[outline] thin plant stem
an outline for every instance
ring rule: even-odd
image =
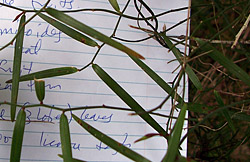
[[[250,21],[250,14],[249,14],[246,21],[245,22],[240,30],[236,36],[235,40],[232,46],[231,47],[233,50],[235,48],[237,44],[239,39],[243,32],[247,27]]]
[[[118,107],[105,105],[89,106],[83,106],[71,108],[67,108],[57,107],[53,105],[41,104],[23,105],[18,104],[15,106],[20,107],[26,109],[31,108],[42,107],[59,111],[63,112],[67,112],[70,111],[70,112],[83,110],[98,109],[107,109],[114,110],[127,111],[132,112],[134,111],[129,108]],[[177,119],[177,117],[165,115],[163,114],[152,112],[147,112],[153,115],[166,118],[170,118]],[[0,105],[15,105],[9,102],[0,102]],[[196,119],[191,119],[185,118],[185,120],[196,121],[198,120]],[[131,114],[129,115],[133,115],[135,114]]]
[[[0,51],[1,51],[10,45],[13,44],[14,41],[20,33],[25,26],[27,24],[40,13],[45,9],[51,0],[48,0],[43,7],[39,10],[31,17],[27,20],[16,34],[12,40],[4,46],[1,48],[0,47]],[[25,10],[24,13],[25,15]]]
[[[93,64],[93,63],[95,60],[97,56],[101,50],[102,48],[105,44],[106,43],[101,43],[103,44],[99,47],[94,56],[90,62],[90,63],[83,67],[84,68],[79,69],[79,71],[81,71],[85,69],[92,64]],[[119,16],[118,20],[116,24],[113,32],[110,37],[112,38],[112,36],[113,38],[117,30],[122,17],[123,16]],[[130,0],[128,0],[122,12],[120,13],[124,13],[126,10],[130,2]]]

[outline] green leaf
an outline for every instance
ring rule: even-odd
[[[148,66],[142,61],[139,59],[135,57],[131,56],[129,57],[144,71],[161,87],[164,91],[170,95],[171,95],[172,98],[175,98],[176,97],[176,100],[180,103],[184,102],[183,101],[183,100],[179,95],[179,94],[176,95],[176,92],[156,73]]]
[[[178,150],[180,142],[181,135],[183,127],[185,116],[187,108],[187,104],[184,103],[184,104],[180,112],[177,120],[173,129],[173,131],[170,138],[167,152],[162,161],[165,162],[174,162],[178,154]]]
[[[201,40],[202,39],[196,38],[195,39],[200,46],[202,46],[202,51],[213,51],[206,54],[209,56],[214,60],[218,62],[220,64],[230,72],[237,77],[247,85],[250,86],[250,76],[242,69],[231,60],[226,57],[219,51],[210,44]]]
[[[49,17],[41,13],[37,14],[44,20],[58,29],[67,35],[76,40],[80,42],[93,47],[98,46],[98,45],[95,41],[88,37],[73,29],[61,23],[56,20]]]
[[[118,12],[120,12],[120,9],[118,4],[116,0],[109,0],[110,3],[114,9]]]
[[[135,161],[142,162],[149,162],[149,160],[142,156],[130,149],[126,147],[122,144],[114,140],[88,124],[73,114],[72,115],[72,116],[77,123],[92,135],[96,138],[104,143],[113,149],[125,156]]]
[[[72,154],[71,141],[70,136],[69,125],[68,120],[65,114],[63,114],[65,113],[61,114],[60,119],[60,134],[61,142],[61,146],[63,157],[64,162],[72,162]]]
[[[17,117],[14,128],[12,138],[11,151],[10,158],[10,162],[20,162],[21,153],[22,147],[23,138],[25,126],[26,113],[25,113],[24,109],[21,109],[18,114]]]
[[[232,116],[233,119],[242,120],[243,121],[250,122],[250,115],[247,114],[243,112],[239,113],[237,113]]]
[[[12,77],[13,81],[11,91],[11,104],[12,102],[11,109],[11,114],[10,112],[11,117],[11,121],[14,121],[16,112],[16,105],[18,96],[19,84],[20,72],[22,57],[23,44],[24,34],[24,30],[25,30],[23,26],[25,22],[25,15],[22,15],[19,25],[18,31],[20,31],[20,33],[17,37],[16,39],[14,55],[13,66],[13,70]]]
[[[105,35],[86,25],[71,17],[62,12],[52,8],[47,8],[45,11],[50,15],[55,18],[72,27],[94,38],[111,46],[115,48],[128,54],[128,55],[132,55],[141,59],[143,59],[145,58],[133,50],[116,41]]]
[[[113,90],[113,92],[117,94],[130,108],[134,111],[143,119],[160,134],[167,138],[166,132],[151,116],[126,92],[123,88],[106,73],[102,68],[95,64],[92,65],[92,66],[97,75],[107,84],[107,86]]]
[[[88,162],[86,161],[85,161],[73,158],[72,161],[73,162]],[[62,158],[63,158],[63,156],[59,154],[57,155]]]
[[[35,79],[37,78],[34,79],[35,83],[35,87],[36,95],[41,104],[43,104],[43,101],[45,97],[45,81],[40,79]]]
[[[215,98],[217,102],[219,105],[219,106],[223,107],[224,105],[224,103],[221,97],[217,91],[215,89],[214,92]]]
[[[226,109],[222,111],[223,114],[228,123],[229,126],[233,131],[235,134],[236,130],[234,126],[233,122],[230,115],[229,116],[229,112],[228,109]],[[220,107],[224,107],[225,106],[223,101],[221,97],[217,91],[215,89],[214,92],[216,100]]]
[[[185,72],[186,72],[189,78],[194,85],[198,90],[202,90],[202,86],[200,81],[192,69],[189,65],[190,64],[186,64]],[[161,34],[161,35],[165,41],[167,45],[171,50],[181,65],[183,64],[182,57],[181,53],[178,48],[175,47],[175,46],[165,34]]]
[[[59,68],[54,68],[41,71],[21,76],[19,80],[20,82],[25,81],[32,80],[36,78],[37,79],[47,78],[52,77],[66,75],[74,73],[78,71],[78,69],[74,67],[61,67]],[[13,80],[10,80],[6,81],[6,83],[11,83],[12,81]]]

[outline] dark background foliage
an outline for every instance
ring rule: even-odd
[[[249,24],[245,32],[244,30],[236,47],[233,50],[231,47],[236,35],[240,30],[247,18],[250,12],[250,1],[237,0],[207,1],[193,0],[192,3],[191,36],[202,38],[206,41],[211,41],[212,44],[228,58],[232,60],[249,74],[250,74],[250,52],[249,37],[250,29]],[[248,161],[250,156],[250,150],[249,135],[250,131],[249,122],[244,121],[233,118],[233,123],[236,128],[234,133],[228,125],[224,125],[226,121],[223,115],[221,114],[208,118],[204,124],[200,126],[188,136],[188,156],[198,161]],[[232,75],[219,64],[206,55],[192,60],[192,65],[201,80],[204,89],[202,91],[198,91],[190,84],[189,90],[190,96],[188,100],[204,104],[204,110],[208,110],[207,114],[197,113],[193,112],[189,114],[191,118],[203,119],[208,114],[216,110],[219,107],[214,94],[215,89],[220,95],[225,105],[228,105],[238,101],[249,99],[250,93],[250,88]],[[231,114],[243,112],[249,115],[250,106],[248,105],[241,104],[229,108]],[[190,57],[194,57],[198,54],[191,51]],[[190,122],[189,127],[195,126],[196,122]],[[192,46],[196,46],[196,41],[191,41]],[[211,110],[209,106],[214,106]]]

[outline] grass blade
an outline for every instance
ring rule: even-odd
[[[113,8],[118,12],[120,12],[120,9],[118,4],[116,0],[109,0],[110,3]]]
[[[145,58],[133,50],[114,40],[105,35],[90,27],[69,16],[62,12],[52,8],[47,8],[46,11],[48,14],[55,18],[72,27],[86,34],[91,37],[96,39],[109,45],[115,48],[128,54],[128,55],[132,55],[141,59],[143,59]]]
[[[92,66],[97,75],[114,91],[129,107],[133,110],[143,119],[160,134],[165,137],[167,138],[166,132],[165,131],[150,115],[134,100],[123,88],[106,73],[102,68],[95,64],[92,65]]]
[[[18,114],[17,117],[14,128],[13,132],[11,148],[10,161],[11,162],[20,162],[21,153],[22,147],[23,138],[25,126],[26,113],[25,113],[24,109],[21,109]]]
[[[211,51],[212,49],[212,52],[208,53],[208,57],[209,56],[214,60],[218,62],[220,64],[226,69],[230,72],[237,77],[247,85],[250,87],[250,76],[242,69],[238,66],[231,60],[226,57],[219,51],[211,45],[208,43],[201,40],[202,39],[195,38],[195,39],[200,46],[202,46],[202,51]]]
[[[232,116],[233,119],[241,120],[247,122],[249,122],[250,124],[250,115],[247,114],[243,112],[239,112],[241,113],[237,113]]]
[[[24,35],[24,28],[22,28],[25,22],[26,17],[24,16],[26,15],[22,15],[19,25],[18,31],[19,29],[20,33],[17,37],[16,39],[14,55],[13,66],[13,70],[12,77],[13,81],[11,91],[11,104],[12,102],[11,109],[11,121],[14,121],[16,112],[16,105],[18,96],[19,84],[20,71],[22,58],[23,43]]]
[[[68,120],[65,114],[63,112],[60,117],[60,134],[61,142],[61,146],[63,157],[64,162],[72,162],[73,158],[72,160],[72,154],[71,141],[70,136],[69,125]]]
[[[39,13],[38,16],[39,16],[44,20],[58,29],[67,35],[76,40],[80,42],[93,47],[98,46],[98,45],[95,41],[88,37],[69,27],[61,23],[56,20],[49,17],[41,13]]]
[[[59,68],[54,68],[41,71],[24,75],[19,78],[19,82],[31,80],[38,79],[47,78],[52,77],[65,75],[72,74],[78,71],[78,69],[74,67],[61,67]],[[6,83],[11,83],[12,81],[13,80],[10,80],[6,81]]]
[[[41,104],[43,104],[43,101],[45,97],[45,81],[40,79],[34,79],[35,83],[35,87],[36,95]]]
[[[173,131],[170,138],[167,152],[165,156],[162,161],[165,162],[174,162],[176,158],[177,155],[180,142],[180,139],[183,127],[185,116],[187,108],[187,104],[184,103],[184,104],[180,112],[177,120],[173,129]]]
[[[192,69],[188,64],[186,64],[186,68],[185,71],[187,74],[189,78],[194,85],[198,90],[202,90],[202,86],[200,81]],[[179,62],[180,64],[184,63],[182,61],[182,57],[181,53],[169,39],[165,34],[161,34],[161,35],[165,41],[168,46],[171,50],[175,56],[176,58]]]
[[[180,103],[184,102],[183,101],[183,100],[178,94],[175,96],[176,93],[164,80],[156,73],[142,61],[139,59],[135,57],[131,56],[129,57],[144,71],[148,74],[151,78],[152,79],[166,92],[170,95],[171,95],[172,98],[175,98],[176,96],[176,100]]]
[[[96,138],[104,143],[113,149],[127,157],[135,161],[142,162],[149,162],[149,160],[142,156],[130,149],[126,147],[122,144],[114,140],[101,132],[88,124],[73,114],[72,115],[72,116],[77,123],[82,127]]]

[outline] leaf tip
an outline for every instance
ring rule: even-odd
[[[4,83],[11,83],[12,81],[12,79],[8,80]]]

